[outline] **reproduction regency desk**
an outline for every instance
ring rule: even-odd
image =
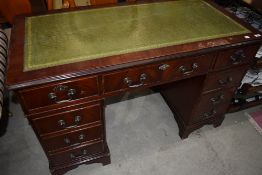
[[[99,163],[105,165],[110,163],[110,155],[106,140],[104,108],[104,99],[136,89],[153,88],[160,92],[173,112],[179,127],[179,135],[185,139],[190,133],[206,124],[212,124],[216,127],[221,124],[233,95],[262,41],[261,33],[243,23],[210,1],[200,0],[182,0],[180,1],[166,1],[102,7],[92,7],[75,10],[62,10],[34,16],[21,16],[16,19],[12,30],[7,77],[6,83],[8,88],[15,91],[25,114],[33,128],[49,160],[51,174],[62,174],[82,164]]]

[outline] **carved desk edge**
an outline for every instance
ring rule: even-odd
[[[244,46],[260,44],[262,41],[261,37],[255,37],[254,34],[258,34],[262,35],[262,33],[253,28],[210,0],[205,0],[210,4],[251,31],[251,33],[215,39],[213,39],[197,42],[154,49],[119,55],[102,58],[57,66],[26,72],[23,71],[23,61],[21,58],[24,52],[23,48],[24,48],[25,18],[33,15],[28,15],[18,16],[15,20],[11,36],[11,40],[9,50],[9,60],[8,67],[12,67],[12,69],[8,69],[6,81],[6,85],[8,89],[13,90],[52,82],[62,80],[84,76],[98,74],[115,70],[123,69],[125,68],[154,63],[188,56],[206,54],[212,52],[217,52],[224,49],[235,48]],[[109,7],[102,5],[104,6],[84,7],[66,10],[57,10],[46,13],[58,13],[66,11],[83,10],[95,8]],[[160,1],[146,1],[141,3],[151,3],[158,2]],[[124,3],[123,5],[129,5],[131,4]],[[113,7],[117,5],[109,5]],[[245,36],[249,36],[248,40]],[[130,3],[132,4],[138,4],[137,3]],[[41,13],[40,15],[45,13]]]

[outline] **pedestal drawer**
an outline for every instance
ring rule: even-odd
[[[44,117],[36,118],[31,119],[31,120],[36,131],[39,135],[49,134],[58,131],[65,132],[72,129],[72,128],[76,128],[85,125],[96,122],[102,123],[102,108],[101,104],[98,103],[91,106],[87,106],[79,108],[73,109],[75,108],[69,110],[64,108],[63,112],[56,113],[47,115],[46,117],[44,114]]]
[[[103,126],[101,125],[94,125],[96,126],[92,126],[82,129],[73,131],[73,132],[63,134],[59,135],[44,137],[41,138],[43,145],[47,151],[55,151],[58,149],[66,148],[79,145],[79,144],[83,144],[85,142],[97,140],[102,140],[103,134]]]
[[[74,148],[69,150],[53,154],[51,154],[48,156],[50,161],[50,165],[51,163],[53,167],[54,166],[64,164],[74,161],[79,161],[82,159],[87,158],[92,155],[104,152],[104,142],[102,141],[98,141],[92,143],[77,147]]]
[[[207,91],[222,88],[227,88],[239,85],[247,69],[247,65],[231,70],[230,69],[226,71],[216,72],[210,73],[207,78],[205,82],[204,89],[203,91]]]
[[[235,87],[225,90],[220,90],[215,92],[204,94],[202,96],[198,104],[193,111],[192,119],[190,121],[191,123],[195,123],[200,121],[203,120],[222,115],[226,112],[227,108],[231,101],[233,95],[236,88]]]
[[[67,81],[59,83],[50,83],[50,84],[34,88],[27,89],[19,91],[19,94],[22,101],[23,108],[29,111],[35,109],[47,106],[51,106],[57,104],[59,104],[87,97],[94,96],[99,94],[98,83],[98,79],[95,75],[94,77],[81,78],[71,81]]]

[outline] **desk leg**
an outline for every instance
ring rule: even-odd
[[[205,78],[204,76],[198,76],[200,77],[196,77],[188,79],[183,80],[159,87],[159,90],[162,96],[172,111],[174,115],[174,117],[177,122],[179,129],[179,134],[182,139],[187,138],[190,133],[197,129],[201,127],[202,126],[196,126],[190,125],[192,118],[193,109],[198,102],[201,95],[202,90],[202,86]]]
[[[215,128],[220,126],[222,123],[225,117],[225,115],[224,115],[220,117],[217,117],[214,123],[213,124],[213,125]]]

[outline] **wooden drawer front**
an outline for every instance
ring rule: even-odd
[[[169,81],[186,78],[192,76],[207,72],[209,68],[213,58],[213,56],[204,55],[203,56],[184,58],[179,59],[151,65],[137,68],[132,68],[122,71],[111,73],[103,76],[104,93],[112,92],[120,90],[125,90],[127,89],[140,87],[154,83],[159,83],[162,81]]]
[[[220,52],[218,55],[214,68],[216,70],[220,69],[229,68],[229,67],[243,64],[247,63],[253,59],[257,51],[258,47],[256,46],[250,46],[252,47],[238,48],[229,50],[224,52]]]
[[[103,76],[104,91],[105,93],[120,90],[124,90],[130,88],[134,88],[141,87],[145,85],[159,81],[160,81],[161,75],[159,70],[158,69],[158,65],[154,65],[152,66],[148,66],[137,68],[129,69],[122,71],[111,73]]]
[[[46,117],[32,119],[32,122],[34,127],[40,136],[41,135],[46,134],[58,131],[65,131],[69,130],[73,128],[77,128],[77,127],[98,121],[101,122],[101,107],[98,103],[97,105],[85,107],[78,109],[71,110],[70,112],[67,112],[65,108],[65,112],[58,113],[56,114],[52,114]]]
[[[213,60],[214,56],[212,55],[203,55],[201,56],[184,58],[177,60],[171,61],[166,64],[170,66],[170,67],[162,72],[162,76],[161,80],[165,81],[168,80],[177,80],[187,78],[193,76],[199,75],[207,72]]]
[[[202,120],[208,119],[214,117],[223,115],[226,111],[228,106],[229,105],[234,94],[234,92],[235,88],[231,88],[225,91],[218,91],[213,93],[209,93],[202,96],[200,101],[193,113],[192,123],[194,123],[198,122]]]
[[[103,129],[102,125],[97,125],[99,126],[94,126],[79,130],[69,133],[60,135],[58,136],[54,136],[46,137],[42,138],[42,142],[46,150],[51,151],[57,150],[57,149],[69,147],[71,146],[75,146],[83,143],[86,142],[94,140],[102,140],[103,134]]]
[[[247,69],[247,66],[242,67],[238,68],[233,69],[235,70],[229,70],[220,72],[216,72],[209,74],[205,82],[204,91],[205,91],[222,88],[227,87],[227,88],[229,87],[238,86],[242,79]]]
[[[83,159],[88,156],[103,152],[104,150],[104,142],[100,141],[99,142],[95,142],[91,144],[85,144],[87,145],[77,147],[70,150],[65,151],[50,155],[49,156],[50,163],[53,165],[59,165]]]
[[[99,78],[95,77],[83,78],[72,81],[51,84],[37,88],[33,88],[20,91],[20,96],[22,100],[22,102],[26,110],[29,110],[56,104],[67,102],[78,99],[91,96],[98,95],[98,79]]]

